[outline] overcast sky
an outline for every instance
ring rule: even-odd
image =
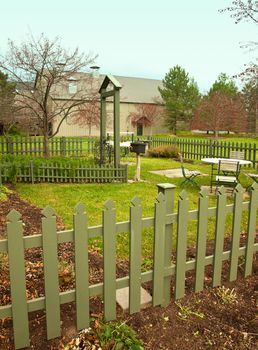
[[[98,54],[96,64],[100,66],[100,73],[105,74],[140,77],[155,79],[163,79],[168,70],[177,64],[182,67],[194,78],[202,92],[207,91],[222,71],[230,76],[238,73],[244,68],[244,64],[253,61],[258,52],[249,52],[239,47],[242,42],[258,40],[258,26],[251,22],[241,22],[236,25],[228,13],[219,13],[219,9],[227,7],[231,4],[232,0],[161,0],[157,1],[143,0],[75,0],[71,1],[65,0],[10,0],[1,2],[0,41],[0,53],[5,53],[8,37],[18,43],[25,40],[30,31],[36,38],[43,32],[51,39],[59,36],[64,47],[69,48],[79,47],[82,52]]]

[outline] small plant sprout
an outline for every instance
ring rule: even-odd
[[[182,305],[181,303],[176,303],[178,302],[174,303],[177,305],[179,309],[178,313],[178,317],[183,320],[186,320],[188,317],[193,316],[204,319],[204,314],[200,312],[192,310],[190,307]]]
[[[221,303],[226,304],[234,304],[238,302],[237,299],[237,295],[235,289],[226,288],[223,286],[218,288],[217,289],[217,295],[219,298],[221,302]]]

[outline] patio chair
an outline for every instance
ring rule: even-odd
[[[243,151],[231,151],[230,154],[230,158],[233,159],[243,159],[241,160],[245,159],[245,152]]]
[[[182,174],[184,178],[183,182],[179,185],[182,187],[185,185],[189,184],[194,186],[200,189],[200,187],[195,180],[196,177],[201,175],[202,174],[198,171],[190,171],[186,169],[185,170],[183,159],[183,157],[181,153],[179,153],[180,160],[182,172]]]
[[[239,163],[236,159],[236,161],[229,160],[223,159],[225,160],[219,160],[218,171],[215,180],[216,184],[216,188],[217,190],[218,186],[224,185],[226,187],[233,187],[233,190],[234,189],[238,182],[238,180],[240,169]]]

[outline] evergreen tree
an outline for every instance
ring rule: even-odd
[[[184,69],[177,65],[171,69],[165,76],[162,82],[164,88],[159,88],[159,91],[164,102],[166,109],[166,115],[165,120],[166,126],[176,134],[178,121],[189,121],[192,116],[195,109],[198,104],[200,97],[199,89],[196,83],[193,79],[189,78],[188,74]]]
[[[225,73],[220,73],[217,80],[214,82],[208,94],[210,95],[215,92],[219,92],[223,94],[225,94],[229,96],[236,96],[238,93],[238,89],[236,85],[233,80],[228,77]]]

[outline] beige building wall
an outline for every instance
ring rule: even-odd
[[[137,104],[143,104],[155,103],[159,94],[158,88],[161,84],[161,81],[157,80],[138,78],[134,78],[117,76],[116,78],[122,86],[120,93],[120,130],[122,133],[129,132],[134,132],[134,135],[137,135],[137,127],[131,124],[130,113],[137,111],[136,108]],[[86,94],[88,87],[90,92],[94,86],[96,92],[96,88],[100,86],[105,76],[101,76],[93,79],[92,76],[79,73],[74,75],[78,89],[78,97],[80,98]],[[89,136],[89,131],[87,126],[80,126],[73,123],[71,118],[67,118],[61,126],[58,136]],[[169,132],[164,126],[164,122],[162,118],[159,118],[153,127],[142,127],[143,135],[148,135]],[[107,110],[107,132],[113,133],[113,102],[112,98],[106,100]],[[68,82],[65,82],[56,88],[56,98],[61,100],[68,99],[72,97],[69,93],[69,86]],[[92,126],[91,136],[99,136],[100,132],[99,127]],[[53,130],[56,130],[57,120],[53,125]]]
[[[135,104],[122,102],[120,104],[120,131],[124,133],[127,132],[134,132],[135,137],[137,134],[137,126],[133,127],[131,123],[130,117],[130,113],[136,111]],[[83,127],[76,124],[69,118],[63,122],[60,128],[60,130],[57,136],[64,136],[68,137],[75,136],[82,137],[89,136],[89,131],[87,126]],[[143,126],[143,135],[147,136],[153,134],[158,134],[167,132],[167,129],[163,125],[163,120],[160,118],[159,120],[152,128]],[[107,133],[113,133],[113,102],[107,102]],[[99,136],[100,132],[99,127],[93,126],[91,132],[91,136]],[[57,120],[53,126],[54,131],[57,124]]]
[[[127,132],[133,132],[136,137],[137,135],[137,127],[132,125],[129,117],[131,113],[136,111],[135,104],[122,102],[120,104],[120,131],[124,133]],[[87,126],[83,127],[76,124],[69,118],[62,123],[59,131],[58,136],[78,136],[82,137],[89,136],[89,130]],[[163,119],[161,118],[151,127],[147,127],[143,126],[143,135],[159,134],[167,132],[167,129],[163,125]],[[107,102],[107,133],[113,133],[113,105],[111,102]],[[91,136],[99,136],[100,132],[99,127],[93,126],[91,130]],[[57,120],[53,126],[54,131],[57,124]]]

